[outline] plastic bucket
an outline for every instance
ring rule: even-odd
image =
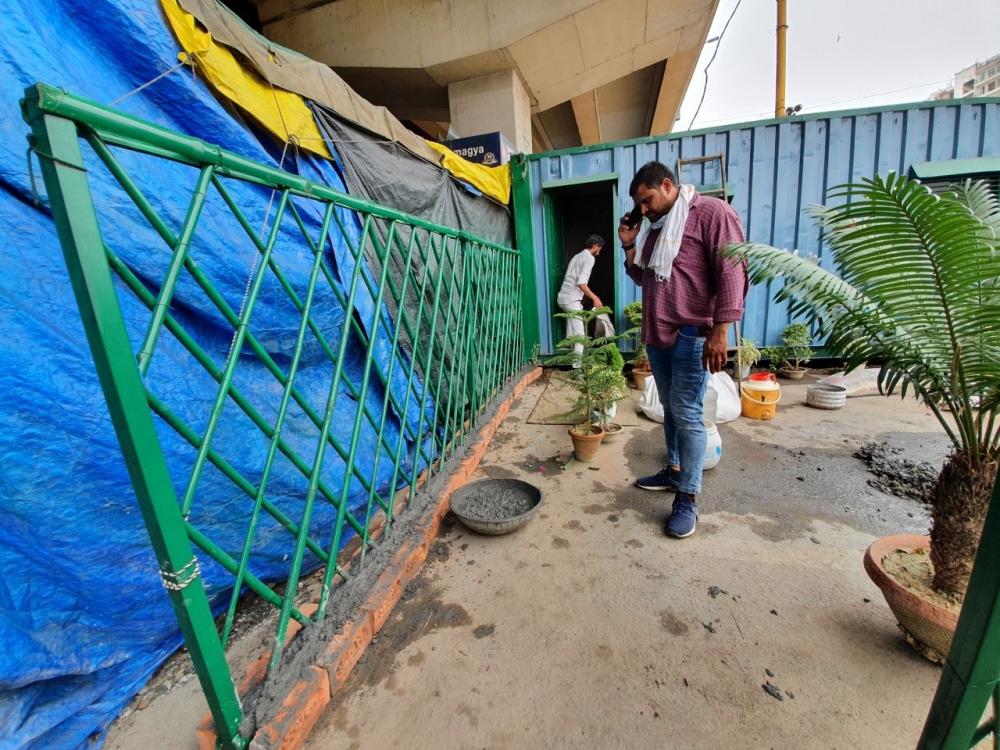
[[[752,419],[765,420],[772,420],[776,413],[777,405],[781,397],[780,389],[776,384],[768,383],[751,383],[747,382],[740,385],[741,404],[741,411],[744,416]]]
[[[704,421],[707,435],[706,446],[703,468],[705,470],[709,470],[713,468],[720,462],[722,455],[722,444],[720,434],[714,422],[707,420]]]
[[[778,383],[774,373],[766,372],[767,373],[760,372],[762,373],[754,373],[749,375],[745,380],[753,383],[764,382],[769,382]]]

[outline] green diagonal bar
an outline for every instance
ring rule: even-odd
[[[379,426],[379,433],[376,445],[381,446],[383,434],[388,415],[392,378],[397,357],[399,338],[401,328],[397,324],[393,332],[391,349],[386,376],[385,392]],[[406,251],[406,257],[403,263],[404,275],[401,294],[397,298],[397,308],[400,312],[400,317],[403,317],[403,306],[410,276],[410,267],[415,239],[415,231],[411,231]],[[366,510],[361,550],[361,560],[363,561],[368,547],[371,515],[373,503],[375,499],[375,493],[370,490],[366,502]],[[372,473],[373,477],[377,477],[382,451],[379,446],[375,453]],[[400,415],[400,436],[404,435],[406,430],[405,415]],[[395,493],[395,485],[390,485],[389,490],[390,496]],[[386,505],[382,510],[387,512],[390,506]]]
[[[218,382],[222,381],[222,372],[204,351],[169,313],[165,318],[166,327],[191,354],[212,378]],[[109,248],[105,247],[111,268],[120,276],[129,288],[144,304],[151,307],[155,298],[135,275]],[[253,422],[266,438],[270,439],[275,436],[273,428],[234,385],[230,385],[229,392],[234,401]],[[284,441],[279,439],[278,445],[282,452],[303,475],[307,477],[311,474],[311,467]],[[326,499],[336,508],[335,492],[323,482],[319,488]],[[360,525],[349,513],[348,522],[360,532]],[[200,440],[195,434],[194,441],[187,440],[197,450],[200,445]],[[214,452],[209,451],[209,459],[218,467],[217,461],[213,459]],[[265,502],[265,508],[270,507]]]
[[[401,430],[394,456],[393,474],[390,483],[390,491],[389,506],[386,511],[386,519],[387,527],[391,527],[394,511],[396,491],[405,441]],[[421,253],[421,258],[424,263],[421,279],[416,327],[418,335],[423,321],[423,313],[426,306],[426,291],[430,268],[429,260],[430,252],[425,252],[418,238],[417,245]],[[413,383],[417,369],[416,364],[418,338],[411,338],[410,365],[405,392],[405,397],[402,415],[403,421],[408,418],[411,397],[413,393]],[[415,461],[411,466],[410,476],[408,478],[411,487],[415,487],[417,465]],[[423,441],[423,437],[418,431],[414,438],[415,443],[422,456],[426,457],[420,445]],[[433,251],[433,237],[428,234],[428,247]]]
[[[164,315],[169,307],[175,287],[180,275],[181,268],[189,250],[196,226],[201,214],[207,194],[207,189],[215,168],[209,165],[202,168],[182,230],[177,241],[168,271],[153,309],[153,314],[137,357],[140,374],[145,375],[148,370],[159,334],[162,329]],[[99,142],[90,138],[92,146]]]
[[[263,261],[254,274],[252,284],[244,302],[243,308],[232,340],[221,380],[205,432],[201,442],[182,502],[182,514],[186,515],[190,510],[205,462],[205,458],[227,400],[234,373],[243,351],[243,346],[248,330],[248,325],[266,274],[269,260],[280,232],[280,226],[289,198],[287,191],[282,191],[278,204],[276,214],[263,255]]]
[[[364,223],[358,245],[347,304],[344,310],[345,324],[341,330],[335,369],[332,377],[320,434],[304,505],[299,534],[296,539],[285,594],[278,621],[277,631],[269,664],[269,670],[275,669],[280,661],[292,601],[296,593],[312,510],[325,458],[327,437],[336,407],[350,329],[345,320],[354,315],[359,278],[362,272],[364,244],[371,229],[371,216]],[[332,580],[338,549],[329,552],[324,580],[328,574]],[[346,504],[341,504],[338,508],[335,530],[342,528],[346,512]],[[325,599],[321,593],[317,617],[322,618],[325,612]],[[350,473],[345,473],[343,482],[350,483]],[[352,450],[356,450],[356,446],[352,445]]]
[[[243,579],[248,565],[258,519],[274,461],[278,453],[280,436],[285,420],[291,398],[291,393],[300,363],[302,351],[322,258],[321,254],[315,254],[308,283],[306,297],[288,374],[288,381],[284,389],[274,425],[274,433],[269,445],[248,528],[229,606],[221,637],[223,644],[227,643],[233,625]],[[328,232],[334,205],[328,203],[322,224],[320,244],[324,243]]]
[[[395,223],[389,227],[389,240],[384,244],[385,256],[382,260],[382,269],[377,297],[375,303],[371,337],[369,341],[362,379],[360,400],[357,402],[351,440],[352,449],[348,461],[348,467],[353,467],[356,460],[362,420],[364,403],[367,393],[373,360],[372,355],[377,338],[379,317],[378,312],[382,302],[389,268],[388,259],[392,237],[395,232]],[[346,510],[351,482],[345,481],[342,487],[338,517],[333,531],[329,554],[331,558],[335,558],[342,537],[343,527],[341,514]],[[324,612],[333,581],[334,569],[328,562],[324,575],[321,591],[319,610]],[[352,291],[358,280],[358,267],[363,266],[364,244],[360,242],[354,278],[352,282]],[[372,242],[378,254],[377,244],[372,231]],[[373,475],[372,484],[377,479]]]

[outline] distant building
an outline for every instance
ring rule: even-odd
[[[1000,55],[996,55],[986,60],[973,64],[955,74],[953,86],[932,93],[928,98],[932,100],[940,100],[954,98],[989,96],[1000,96]]]

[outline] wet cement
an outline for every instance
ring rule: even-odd
[[[926,461],[916,461],[905,458],[903,449],[891,446],[885,442],[867,442],[855,452],[855,456],[864,462],[874,476],[868,480],[868,484],[888,494],[909,498],[928,504],[941,468]]]
[[[476,520],[491,522],[506,521],[522,515],[535,506],[537,497],[533,498],[520,489],[500,486],[492,483],[481,483],[472,493],[461,498],[460,504],[454,506],[455,511]]]

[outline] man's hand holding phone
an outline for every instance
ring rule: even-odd
[[[631,264],[635,251],[634,245],[638,234],[642,219],[641,208],[637,205],[632,211],[621,217],[618,230],[619,238],[622,245],[626,252],[627,259]]]

